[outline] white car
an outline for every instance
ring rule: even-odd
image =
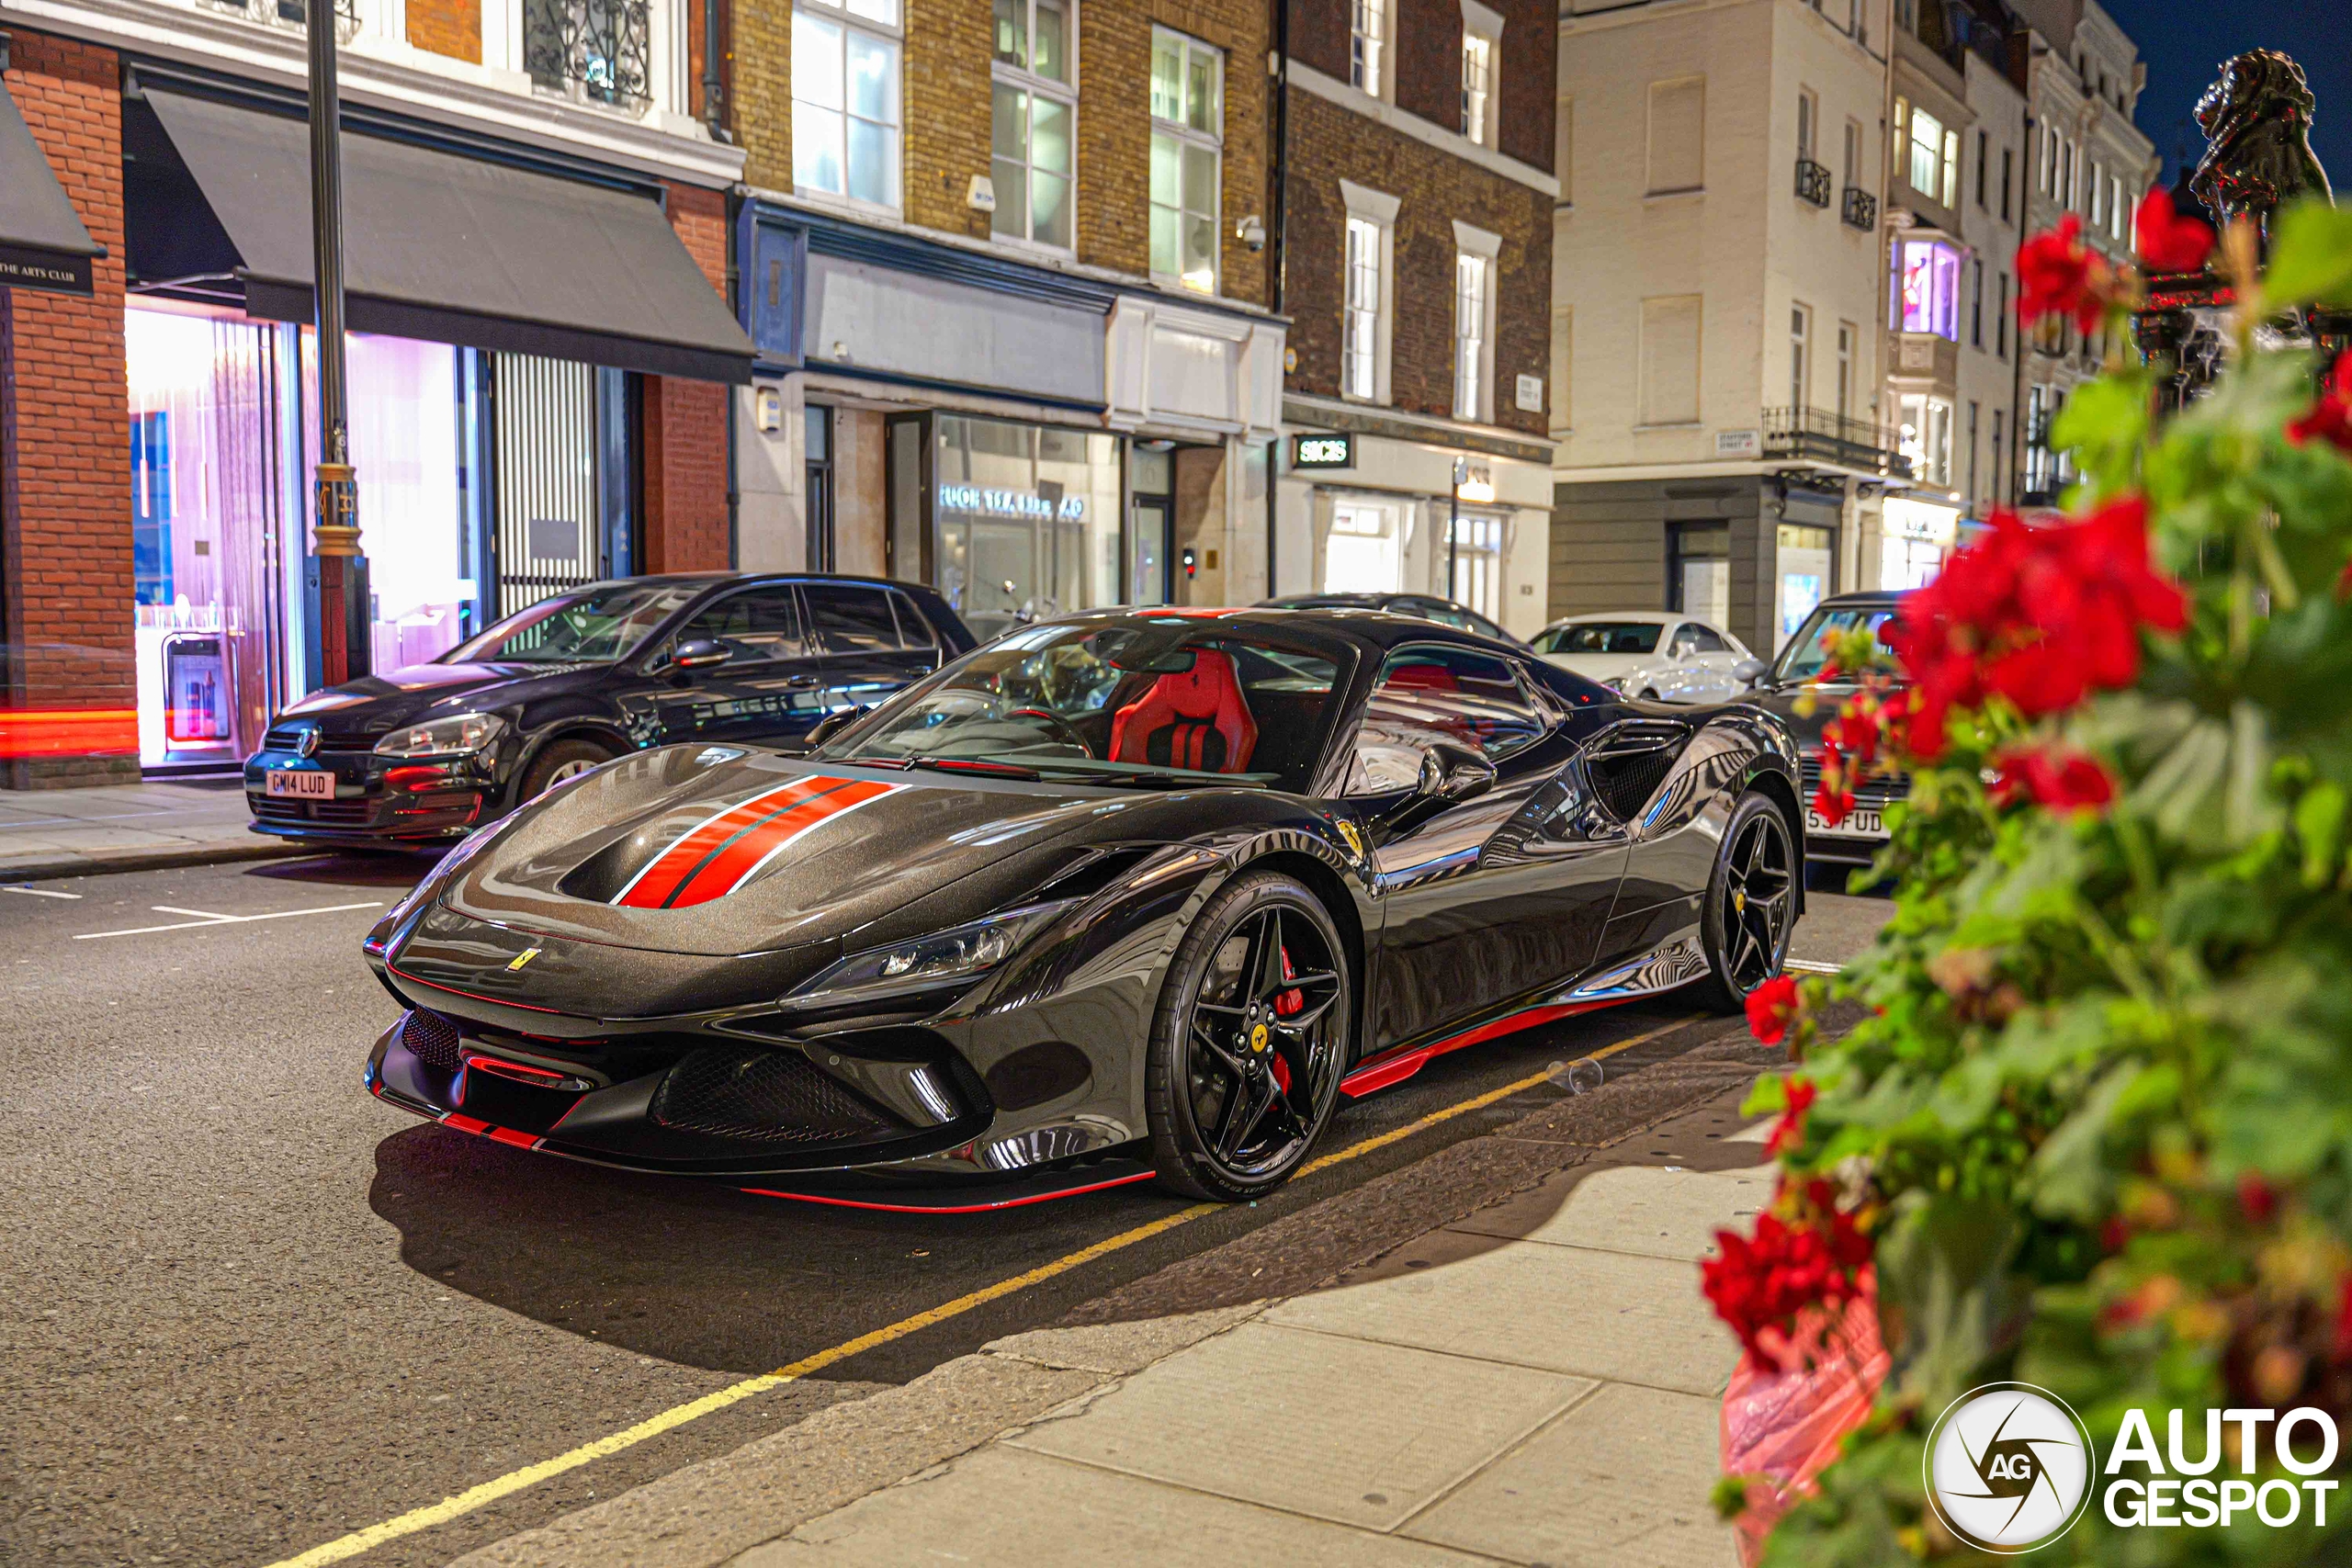
[[[1746,693],[1767,669],[1738,638],[1706,622],[1679,615],[1637,613],[1570,617],[1553,623],[1532,639],[1532,647],[1549,661],[1635,698],[1690,705],[1731,700]]]

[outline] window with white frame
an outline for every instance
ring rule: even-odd
[[[1495,280],[1500,237],[1456,220],[1453,225],[1456,234],[1454,415],[1459,419],[1483,422],[1492,419],[1494,407]]]
[[[900,203],[901,40],[899,0],[796,0],[792,27],[793,154],[795,185],[799,193],[834,196],[876,208],[896,209]]]
[[[1149,188],[1150,264],[1153,274],[1203,294],[1216,294],[1219,283],[1223,52],[1182,34],[1157,28],[1154,33],[1150,93],[1152,121]]]
[[[991,178],[996,204],[991,225],[995,235],[1069,251],[1073,247],[1071,204],[1076,119],[1075,19],[1073,0],[995,0]]]
[[[1945,128],[1939,119],[1924,108],[1913,106],[1909,112],[1908,184],[1919,194],[1948,207],[1958,206],[1960,175],[1960,141],[1958,131]]]
[[[1350,65],[1350,83],[1375,97],[1384,97],[1386,85],[1387,9],[1388,0],[1351,0],[1351,26]]]
[[[1852,418],[1856,349],[1859,339],[1859,329],[1854,323],[1841,321],[1838,327],[1835,397],[1835,412],[1839,422],[1839,437],[1846,439],[1845,423]]]
[[[1503,17],[1479,0],[1461,0],[1463,32],[1461,68],[1461,130],[1474,144],[1494,146],[1498,135],[1498,74],[1503,59],[1500,44]]]
[[[1347,212],[1343,265],[1340,389],[1347,398],[1385,403],[1389,396],[1389,364],[1394,294],[1393,286],[1394,225],[1401,203],[1394,197],[1343,180],[1340,183]]]
[[[1792,374],[1790,405],[1792,409],[1803,410],[1810,406],[1810,354],[1812,317],[1810,310],[1801,303],[1792,305],[1791,321]]]

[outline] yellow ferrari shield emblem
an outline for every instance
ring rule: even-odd
[[[535,946],[525,950],[510,962],[507,967],[509,971],[520,970],[539,955],[542,950]]]
[[[1747,896],[1743,890],[1734,890],[1733,900],[1736,913],[1744,914],[1747,902]]]
[[[1261,1022],[1253,1027],[1250,1038],[1250,1047],[1253,1053],[1262,1054],[1268,1047],[1269,1032],[1266,1025]]]

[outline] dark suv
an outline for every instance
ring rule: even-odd
[[[645,577],[593,583],[529,606],[430,661],[311,694],[278,715],[243,772],[254,831],[330,843],[422,847],[450,842],[557,783],[632,750],[685,742],[769,744],[796,740],[829,716],[872,704],[976,646],[971,633],[937,592],[914,584],[854,577],[711,573]]]
[[[1860,627],[1875,632],[1898,611],[1906,593],[1889,591],[1838,594],[1820,602],[1799,631],[1783,645],[1755,697],[1788,719],[1799,741],[1807,819],[1806,848],[1808,859],[1868,863],[1889,835],[1883,818],[1885,805],[1908,794],[1908,776],[1871,776],[1854,784],[1855,808],[1837,827],[1829,827],[1810,804],[1820,781],[1821,729],[1857,688],[1851,682],[1823,682],[1819,678],[1826,660],[1820,643],[1826,632]],[[1797,702],[1810,694],[1814,709],[1809,716],[1798,715]]]

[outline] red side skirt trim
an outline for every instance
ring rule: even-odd
[[[1633,998],[1612,998],[1589,1002],[1544,1005],[1521,1010],[1427,1044],[1395,1048],[1368,1057],[1340,1081],[1340,1091],[1351,1098],[1359,1098],[1412,1077],[1436,1056],[1546,1023],[1613,1006]]]

